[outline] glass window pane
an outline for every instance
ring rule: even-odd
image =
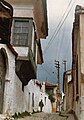
[[[30,26],[29,25],[27,21],[26,22],[22,22],[22,26],[26,27]]]
[[[16,22],[15,20],[15,25],[13,26],[17,27],[21,27],[21,22]]]
[[[21,33],[21,28],[15,28],[14,31],[14,33]]]
[[[19,19],[21,20],[15,20],[14,27],[14,42],[12,42],[16,45],[26,45],[28,43],[28,39],[29,25],[29,21],[27,20],[21,19],[23,20]]]
[[[28,28],[26,27],[24,28],[22,28],[22,33],[28,33]]]
[[[16,40],[20,39],[20,35],[18,34],[14,34],[14,39]]]

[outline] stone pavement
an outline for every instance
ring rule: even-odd
[[[75,120],[73,115],[71,114],[63,114],[59,115],[59,113],[54,113],[48,114],[50,113],[46,113],[40,112],[42,113],[36,113],[31,116],[23,117],[25,118],[19,118],[15,120]]]

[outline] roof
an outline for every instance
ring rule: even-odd
[[[40,39],[38,42],[37,40],[38,49],[38,53],[37,60],[37,64],[42,64],[44,62],[43,59],[43,55],[41,45]]]
[[[37,80],[35,80],[35,83],[38,85],[42,85],[42,82],[41,82]]]
[[[3,0],[0,0],[0,7],[3,7],[5,12],[6,11],[11,15],[9,16],[13,16],[13,7],[7,2]]]
[[[34,17],[36,25],[36,29],[38,32],[38,39],[42,38],[46,38],[48,35],[48,27],[47,14],[47,7],[46,0],[40,0],[36,1],[36,2],[34,6]],[[38,16],[38,17],[37,18],[37,16]]]
[[[13,54],[14,54],[17,58],[18,54],[15,50],[11,44],[7,44],[7,46]]]
[[[80,13],[84,12],[84,7],[80,6],[81,5],[76,5],[76,7],[75,11],[79,13]]]
[[[44,9],[44,14],[45,20],[46,32],[46,36],[48,36],[48,28],[47,15],[47,6],[46,8],[47,5],[46,0],[42,0]]]
[[[84,7],[80,6],[81,5],[76,5],[75,12],[75,20],[74,24],[77,25],[78,24],[79,26],[79,16],[80,14],[84,14]]]
[[[53,84],[48,82],[45,82],[45,86],[48,87],[57,87],[58,85],[57,84]]]

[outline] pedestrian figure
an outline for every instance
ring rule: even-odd
[[[40,112],[42,112],[42,109],[44,105],[42,99],[41,100],[39,103],[40,108]]]

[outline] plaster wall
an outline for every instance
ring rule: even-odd
[[[40,90],[40,88],[35,82],[35,80],[30,80],[29,84],[28,85],[24,87],[24,91],[22,91],[22,84],[20,80],[17,76],[15,72],[15,57],[7,47],[6,45],[0,44],[0,48],[3,48],[6,52],[7,56],[6,60],[7,58],[6,74],[5,79],[5,83],[4,98],[3,113],[6,113],[8,110],[12,115],[19,112],[21,113],[25,111],[31,112],[36,111],[40,110],[39,109],[39,102],[42,98],[43,100],[44,105],[43,110],[45,112],[50,112],[52,111],[50,99],[49,101],[48,96],[45,92],[45,86],[44,84]],[[32,94],[34,94],[34,106],[32,106]],[[46,102],[45,100],[46,97]]]
[[[83,120],[84,118],[84,82],[81,76],[81,74],[84,74],[84,14],[80,14],[80,20],[79,29],[79,33],[78,46],[77,45],[78,49],[78,66],[79,64],[78,69],[78,81],[79,79],[78,83],[79,97],[78,101],[75,101],[74,106],[74,110],[76,115],[78,119],[79,120]]]
[[[84,14],[81,14],[80,17],[80,51],[81,63],[81,73],[83,73],[84,75]]]
[[[80,70],[83,75],[84,75],[84,14],[81,14],[80,17],[80,57],[81,61],[80,66],[81,64],[81,69]],[[84,118],[84,80],[83,82],[84,79],[82,81],[82,78],[80,82],[82,82],[81,84],[80,93],[81,93],[80,100],[80,108],[81,112],[80,116],[80,120],[83,120]]]
[[[25,6],[19,6],[15,5],[17,6],[13,6],[14,10],[13,17],[28,17],[33,18],[34,14],[33,16],[33,6],[27,6],[29,5]]]

